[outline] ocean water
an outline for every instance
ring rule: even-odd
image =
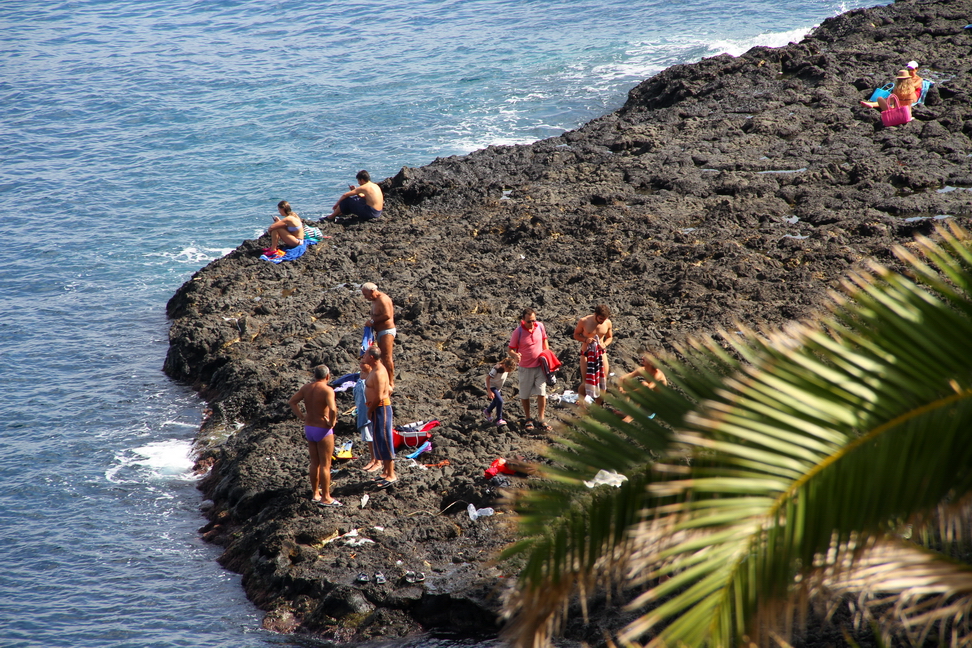
[[[201,543],[195,530],[204,523],[192,468],[192,442],[204,405],[187,387],[172,383],[160,372],[167,345],[166,300],[191,273],[266,228],[277,201],[287,199],[305,218],[322,215],[362,167],[380,179],[443,156],[461,154],[492,144],[524,143],[553,136],[621,106],[630,87],[668,66],[726,52],[738,55],[754,45],[781,45],[801,37],[824,18],[866,4],[825,0],[660,1],[600,0],[457,0],[360,3],[108,0],[3,1],[0,13],[0,233],[7,246],[0,270],[0,647],[291,646],[298,640],[261,631],[261,613],[244,599],[238,577],[217,566],[218,549]]]

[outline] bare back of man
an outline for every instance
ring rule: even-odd
[[[330,494],[330,470],[334,447],[333,427],[337,419],[337,412],[334,390],[327,384],[331,374],[328,369],[322,365],[315,368],[315,380],[302,386],[298,392],[291,397],[289,403],[296,416],[303,421],[310,459],[309,477],[312,493],[312,500],[331,506],[341,506]],[[301,412],[298,404],[304,402],[305,412]]]
[[[364,199],[367,205],[378,211],[383,211],[383,194],[379,186],[370,180],[356,187],[356,194]]]
[[[585,378],[587,373],[587,354],[588,346],[598,341],[604,350],[613,342],[613,325],[610,319],[610,312],[606,305],[598,305],[593,314],[583,317],[578,321],[573,334],[573,338],[582,344],[579,351],[580,359],[581,378],[578,393],[582,400],[586,394]],[[602,356],[604,376],[609,376],[609,364],[606,353]]]

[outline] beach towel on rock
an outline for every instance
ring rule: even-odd
[[[273,263],[278,264],[284,261],[289,261],[297,259],[305,253],[310,245],[315,244],[317,241],[306,239],[299,245],[283,251],[282,255],[275,254],[271,256],[264,254],[260,256],[261,260],[269,261]],[[277,250],[278,253],[282,251]]]

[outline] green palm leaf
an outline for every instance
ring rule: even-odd
[[[663,367],[676,389],[653,391],[632,386],[607,402],[631,420],[597,407],[569,428],[560,446],[551,449],[551,480],[516,500],[524,539],[509,552],[525,554],[527,563],[511,601],[511,635],[520,646],[544,644],[572,593],[619,580],[648,587],[631,605],[646,612],[619,636],[626,643],[649,637],[649,645],[731,646],[747,638],[766,641],[760,630],[792,616],[794,597],[858,596],[862,615],[874,610],[884,625],[904,637],[921,640],[932,626],[961,634],[972,597],[972,570],[934,549],[959,525],[928,525],[972,489],[972,445],[966,438],[972,419],[972,257],[965,233],[954,227],[940,245],[921,238],[918,245],[940,273],[902,249],[897,252],[919,283],[872,264],[868,271],[851,274],[821,325],[725,337],[744,365],[711,340],[693,341]],[[589,494],[581,483],[599,470],[617,470],[630,478],[618,489],[602,487]],[[925,546],[895,536],[903,520],[914,520]]]

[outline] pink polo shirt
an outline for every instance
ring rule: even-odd
[[[543,350],[543,342],[547,337],[543,324],[539,322],[537,322],[532,333],[525,330],[520,324],[513,333],[509,345],[510,349],[519,352],[522,356],[519,362],[519,367],[531,368],[540,366],[540,362],[539,357]]]

